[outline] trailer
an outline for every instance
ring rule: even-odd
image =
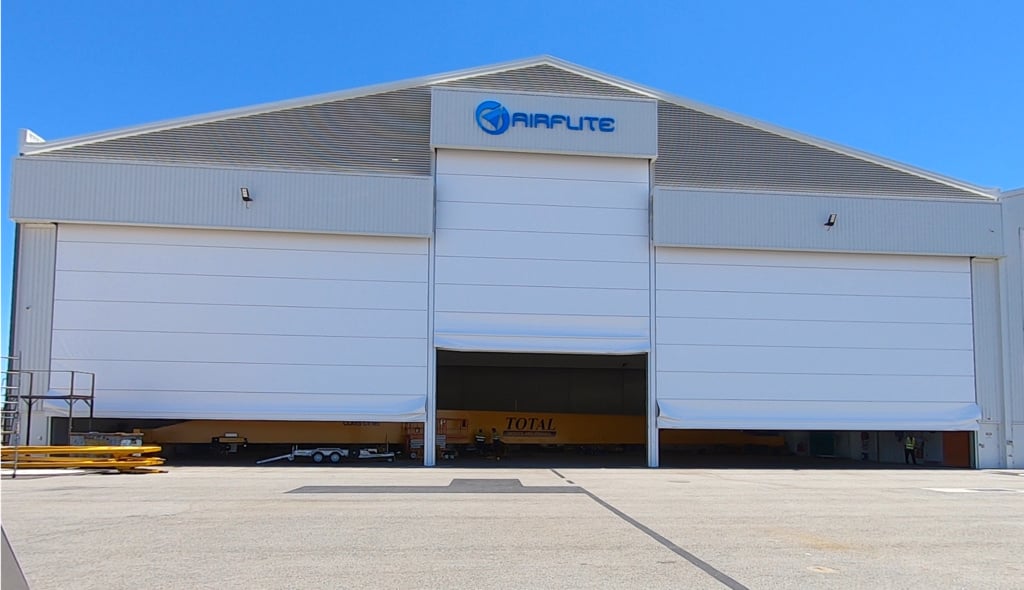
[[[375,448],[365,448],[354,450],[337,447],[323,447],[303,449],[293,446],[290,453],[257,461],[256,464],[264,464],[281,460],[292,462],[298,457],[309,458],[315,463],[320,464],[327,462],[336,464],[341,462],[343,458],[350,458],[360,460],[378,459],[390,462],[394,461],[396,453],[388,451],[380,452]]]

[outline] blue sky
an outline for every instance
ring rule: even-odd
[[[387,2],[162,0],[140,1],[5,0],[0,7],[0,90],[3,210],[2,240],[3,350],[7,350],[14,227],[7,219],[11,161],[17,154],[17,129],[27,127],[50,140],[160,120],[299,97],[539,55],[548,54],[634,82],[983,186],[1010,189],[1024,186],[1024,3],[1016,1],[957,2],[945,1],[667,1],[599,2],[519,1],[495,4],[444,0]]]

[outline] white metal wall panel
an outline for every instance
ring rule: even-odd
[[[1014,444],[1009,446],[1007,455],[1006,467],[1020,469],[1024,468],[1024,451],[1019,452],[1015,452],[1015,449],[1024,446],[1024,444],[1014,442]],[[1012,441],[1020,441],[1024,440],[1024,424],[1018,423],[1013,425],[1011,431]]]
[[[98,388],[96,414],[101,417],[390,421],[423,420],[426,390],[427,240],[416,239],[73,225],[61,225],[58,236],[53,331],[53,367],[96,372]]]
[[[417,237],[431,236],[433,219],[432,180],[428,177],[228,168],[204,166],[60,159],[50,156],[15,159],[10,216],[17,220],[181,227],[228,228]],[[240,187],[248,188],[253,202],[246,204],[241,200]]]
[[[1024,431],[1024,188],[1014,192],[1002,201],[1006,258],[999,261],[1000,271],[1001,296],[1005,312],[1004,331],[1004,373],[1007,413],[1013,416],[1013,422],[1022,425],[1017,431]],[[1018,465],[1024,463],[1024,436],[1014,435],[1015,446],[1020,450],[1016,453]]]
[[[1004,423],[1004,403],[1002,381],[1002,327],[999,296],[998,266],[996,260],[974,259],[971,263],[973,294],[974,336],[977,398],[982,414],[982,420],[988,422]]]
[[[1006,281],[1008,307],[1012,310],[1009,317],[1018,320],[1010,324],[1021,327],[1016,332],[1008,336],[1007,357],[1011,364],[1015,358],[1016,363],[1011,370],[1011,376],[1009,380],[1012,393],[1012,413],[1014,417],[1014,421],[1024,425],[1024,213],[1021,216],[1021,227],[1018,231],[1019,239],[1019,250],[1016,255],[1018,264],[1015,270],[1015,280]],[[1024,198],[1017,203],[1024,206]],[[1019,207],[1020,212],[1024,212],[1024,207]],[[1017,440],[1024,440],[1024,437],[1018,437]],[[1024,450],[1020,455],[1024,458]],[[1020,444],[1024,448],[1024,441]]]
[[[10,353],[19,359],[11,363],[9,368],[35,371],[30,378],[12,377],[8,385],[17,385],[23,394],[33,393],[40,394],[47,392],[51,386],[50,374],[46,372],[50,367],[51,336],[54,292],[54,272],[57,238],[57,226],[50,224],[18,224],[15,266],[16,272],[11,305],[11,331]],[[22,413],[21,444],[46,444],[48,421],[45,412],[36,411],[29,425],[27,415]]]
[[[991,199],[962,200],[915,198],[889,199],[831,195],[664,188],[658,186],[654,192],[653,234],[656,245],[707,248],[736,248],[762,250],[788,250],[996,257],[1003,254],[1000,204]],[[832,213],[837,214],[836,225],[827,228],[824,224]]]
[[[17,272],[12,313],[13,334],[11,351],[19,360],[17,368],[29,370],[49,370],[51,338],[50,340],[54,290],[54,271],[57,237],[57,226],[50,224],[19,224],[18,229],[17,260]],[[35,393],[45,392],[46,384],[42,382],[34,385],[42,390]],[[46,381],[46,374],[39,374],[36,378]]]
[[[660,428],[843,429],[895,430],[905,428],[944,430],[977,428],[978,412],[975,399],[970,259],[956,258],[710,250],[657,247],[656,252],[656,377]]]
[[[435,339],[437,347],[461,350],[503,350],[529,352],[629,353],[649,350],[648,162],[607,158],[439,150],[437,160],[437,214],[435,276]]]

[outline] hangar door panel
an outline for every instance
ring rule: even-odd
[[[657,248],[656,253],[656,381],[660,428],[883,430],[975,430],[980,416],[975,395],[970,261],[963,258],[825,254]]]
[[[437,154],[437,219],[435,265],[435,341],[437,348],[467,351],[502,351],[560,353],[632,354],[649,350],[649,315],[648,164],[647,160],[441,150]]]
[[[53,331],[53,368],[96,372],[97,417],[387,421],[423,420],[425,409],[427,343],[427,241],[416,239],[257,232],[59,225]]]

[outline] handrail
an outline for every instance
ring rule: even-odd
[[[21,420],[20,412],[21,408],[21,376],[14,367],[18,365],[20,360],[18,356],[3,356],[6,365],[0,385],[2,389],[3,399],[2,412],[0,412],[0,439],[13,450],[9,453],[12,472],[11,477],[16,479],[19,460],[19,455]],[[33,381],[33,376],[29,373],[28,378],[30,391]]]
[[[20,394],[20,399],[24,400],[27,404],[25,439],[30,441],[33,409],[37,400],[54,400],[65,401],[68,405],[68,419],[67,432],[69,441],[73,429],[72,425],[76,403],[83,402],[88,408],[88,430],[92,430],[92,422],[94,418],[95,386],[95,373],[86,371],[42,369],[20,369],[9,372],[21,375],[29,375],[29,394]],[[62,386],[52,387],[52,381],[47,393],[39,394],[35,393],[36,375],[46,375],[50,377],[57,375],[67,375],[69,379],[69,384],[66,388]],[[80,380],[80,376],[88,376],[88,394],[77,394],[76,379]],[[59,392],[66,389],[68,393],[64,394],[48,392]]]

